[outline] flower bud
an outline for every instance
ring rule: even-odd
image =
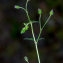
[[[14,8],[18,9],[22,8],[20,6],[16,5],[15,4]]]
[[[38,14],[42,14],[42,10],[40,9],[38,9]]]
[[[53,10],[50,11],[50,16],[54,15],[53,14]]]

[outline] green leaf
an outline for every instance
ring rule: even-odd
[[[24,38],[24,40],[32,40],[33,41],[35,39],[31,38]],[[43,38],[38,39],[41,40],[45,38]]]
[[[38,39],[41,40],[45,38],[43,38]]]
[[[53,11],[52,9],[50,12],[50,16],[52,16],[54,12]]]
[[[22,28],[21,33],[22,34],[26,32],[28,30],[29,26],[27,24],[26,26]]]
[[[38,9],[38,14],[42,14],[42,10],[40,9]]]
[[[37,21],[32,21],[32,23],[40,23]]]
[[[32,40],[33,42],[33,38],[24,38],[24,40]]]
[[[20,6],[16,5],[15,4],[14,8],[18,9],[22,8]]]

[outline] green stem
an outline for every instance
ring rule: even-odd
[[[27,6],[28,2],[26,2],[26,13],[31,26],[32,34],[34,40],[35,48],[36,46],[36,51],[38,59],[38,63],[40,63],[40,61],[38,49],[37,44],[34,33],[33,26],[28,13]]]
[[[45,26],[48,22],[49,21],[51,16],[49,16],[45,23],[41,29],[39,35],[37,39],[37,41],[38,43],[41,33],[43,30]]]
[[[27,8],[28,0],[26,3],[26,13],[31,26],[32,33],[34,40],[35,43],[35,38],[33,28],[33,26],[30,18],[29,15]]]
[[[40,63],[40,59],[38,49],[37,43],[35,37],[33,30],[32,22],[31,24],[32,33],[33,37],[35,46],[38,59],[38,63]]]
[[[34,40],[35,43],[35,38],[33,28],[33,26],[30,18],[29,15],[27,8],[28,0],[26,3],[26,13],[31,26],[32,33]]]
[[[27,11],[28,2],[29,1],[26,1],[26,4],[25,7]]]
[[[20,8],[26,12],[26,9],[22,7],[20,7]]]
[[[38,59],[38,63],[40,63],[40,58],[38,48],[37,43],[36,41],[35,46],[36,50]]]
[[[29,63],[28,61],[27,63]]]
[[[26,12],[29,22],[31,22],[28,11],[27,7],[28,5],[28,1],[26,1],[26,7],[25,5],[26,11]]]
[[[41,15],[40,13],[39,19],[40,31],[41,29]]]
[[[33,28],[33,27],[32,23],[30,23],[31,25],[32,35],[34,40],[34,44],[36,41],[34,33]]]
[[[32,22],[31,24],[32,33],[33,37],[35,46],[38,59],[38,63],[40,63],[40,59],[38,49],[37,44],[34,33],[33,28]]]

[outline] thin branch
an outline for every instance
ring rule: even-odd
[[[41,33],[43,30],[45,26],[48,22],[50,20],[51,16],[49,16],[45,23],[41,29],[41,30],[37,39],[37,41],[38,43]]]
[[[41,13],[39,16],[39,20],[40,30],[41,32]]]

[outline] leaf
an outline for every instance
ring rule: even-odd
[[[40,9],[38,9],[38,14],[42,14],[42,10]]]
[[[45,38],[43,38],[38,39],[41,40]]]
[[[33,41],[35,39],[31,38],[24,38],[24,40],[32,40]],[[38,39],[41,40],[45,38],[43,38]]]
[[[22,34],[26,32],[28,30],[30,23],[24,23],[24,26],[26,26],[22,28],[21,33]],[[39,21],[37,21],[32,21],[32,23],[35,23]]]
[[[33,38],[24,38],[24,40],[32,40],[33,42]]]
[[[40,23],[37,21],[32,21],[32,23]]]
[[[26,26],[22,28],[21,33],[22,34],[26,32],[28,30],[29,26],[28,25],[24,25]]]
[[[52,16],[54,12],[53,11],[52,9],[50,12],[50,16]]]

